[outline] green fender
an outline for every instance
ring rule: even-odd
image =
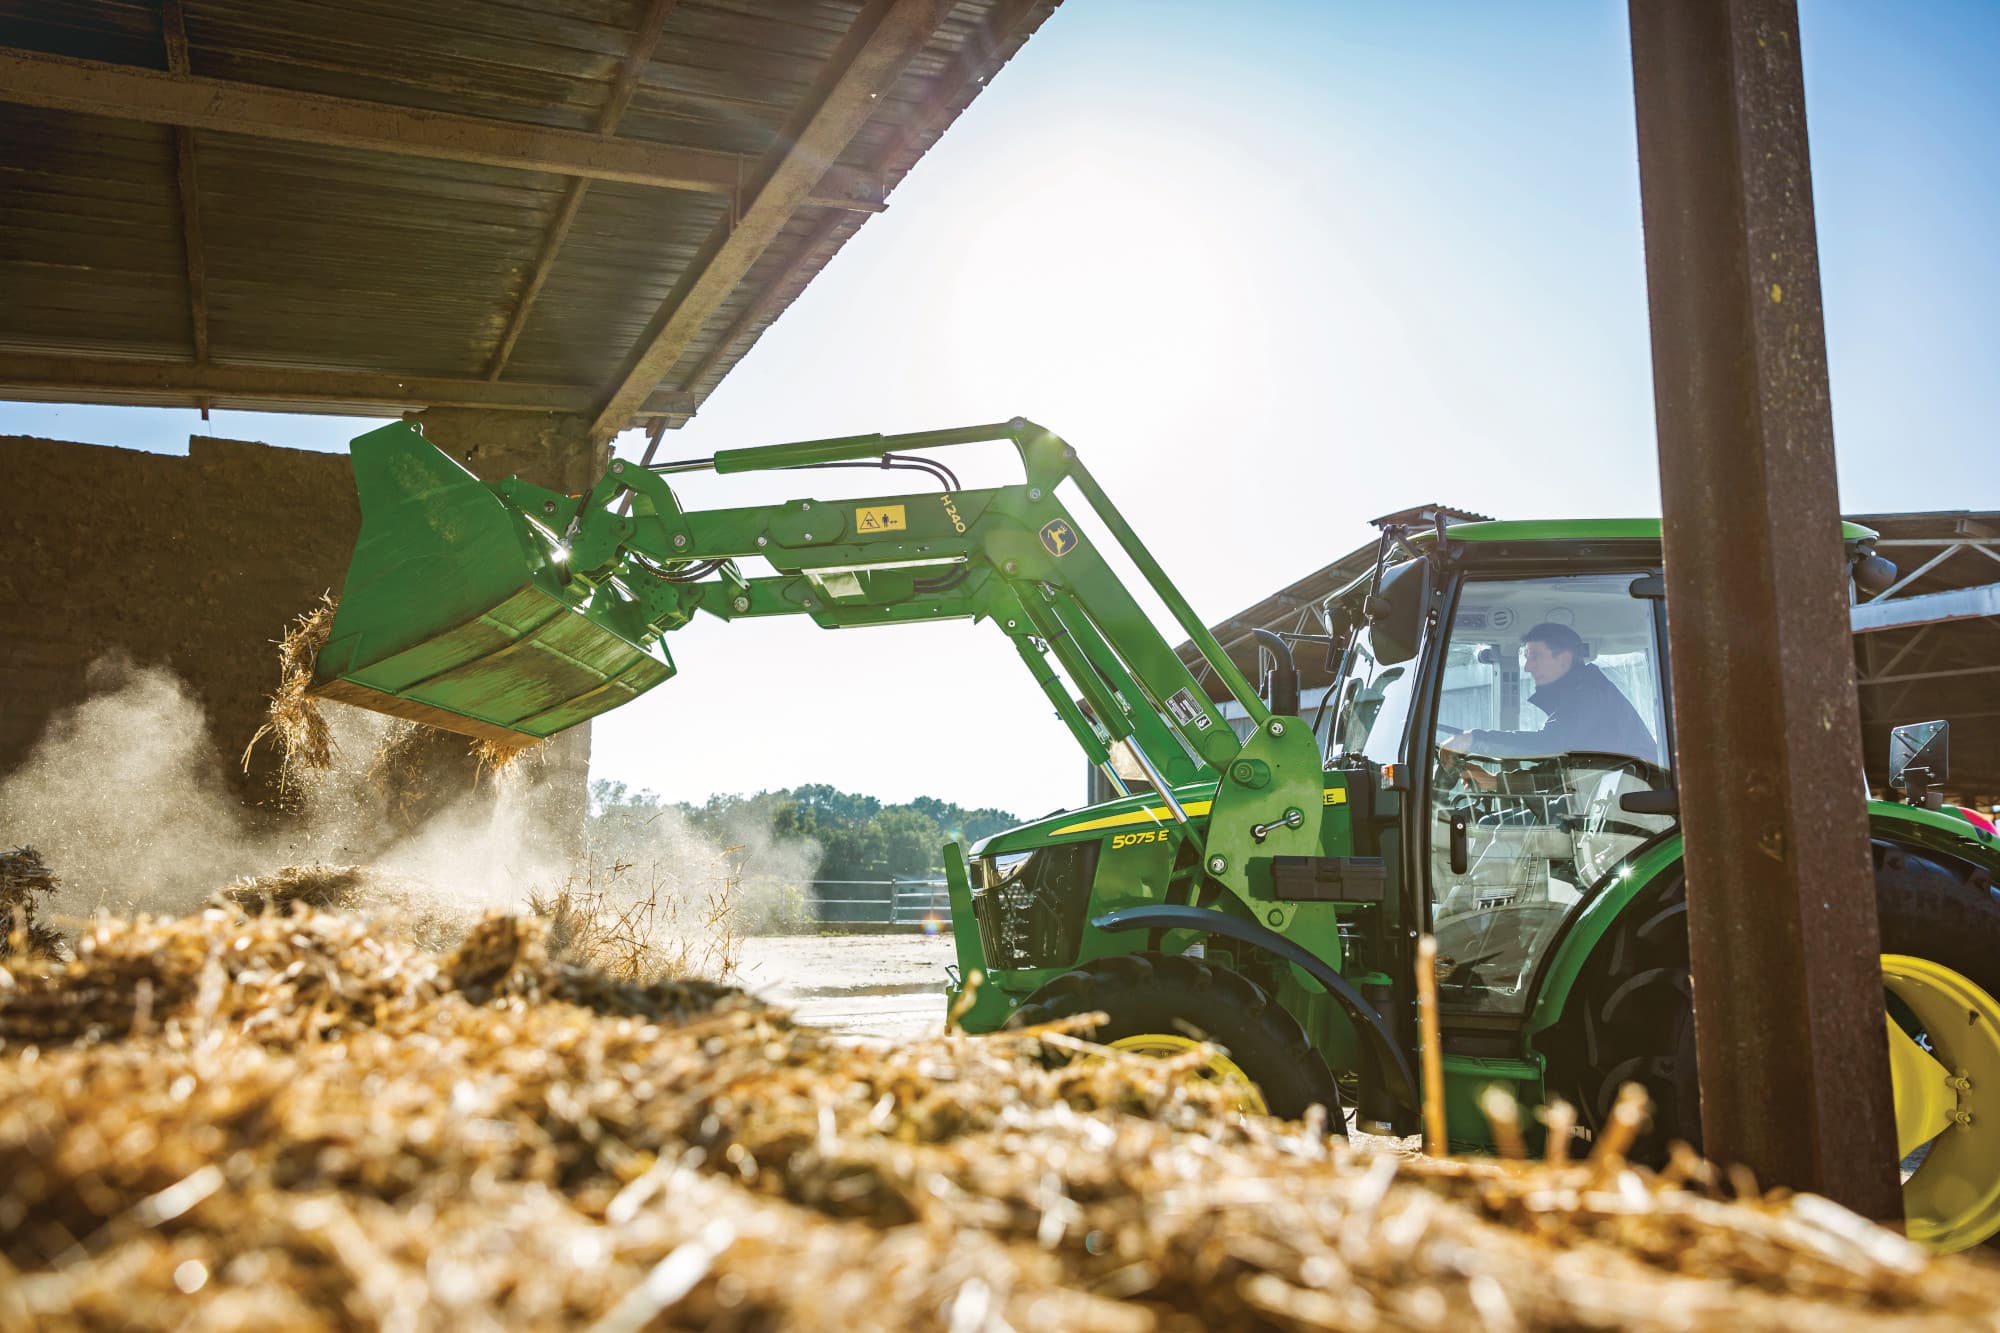
[[[1623,912],[1643,892],[1666,876],[1679,873],[1685,843],[1677,830],[1642,848],[1630,859],[1611,872],[1567,928],[1543,970],[1540,984],[1528,1016],[1527,1031],[1532,1036],[1555,1026],[1565,1014],[1573,986],[1600,941]]]
[[[1683,839],[1678,830],[1643,848],[1610,875],[1569,926],[1544,969],[1526,1027],[1530,1036],[1554,1027],[1564,1016],[1574,984],[1597,946],[1623,911],[1643,892],[1667,875],[1679,873],[1683,854]],[[1898,803],[1869,800],[1870,837],[1966,859],[2000,873],[2000,840],[1956,816]]]

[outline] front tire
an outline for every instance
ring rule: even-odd
[[[1259,986],[1234,971],[1181,955],[1140,952],[1094,960],[1053,980],[1030,995],[1008,1020],[1007,1028],[1029,1027],[1084,1013],[1104,1012],[1107,1022],[1076,1034],[1090,1041],[1158,1055],[1189,1046],[1190,1039],[1218,1046],[1226,1058],[1206,1065],[1202,1076],[1228,1082],[1236,1070],[1253,1088],[1257,1099],[1244,1099],[1245,1109],[1262,1110],[1284,1119],[1299,1119],[1315,1104],[1326,1108],[1331,1123],[1340,1124],[1339,1098],[1333,1076],[1295,1018]]]

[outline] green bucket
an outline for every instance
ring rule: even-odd
[[[363,522],[328,641],[317,658],[311,694],[503,744],[539,740],[627,702],[675,674],[671,659],[631,598],[615,581],[592,582],[570,576],[560,538],[508,505],[488,486],[406,424],[395,423],[354,439],[350,448]]]

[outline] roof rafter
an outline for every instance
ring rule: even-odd
[[[742,182],[746,161],[741,155],[296,91],[0,47],[0,101],[51,109],[313,144],[734,196]],[[883,193],[879,177],[834,165],[830,164],[803,185],[804,202],[817,206],[879,212]]]
[[[908,154],[922,152],[922,138],[937,133],[940,125],[956,113],[958,101],[1004,66],[1009,46],[1027,40],[1021,29],[1035,9],[1035,0],[1009,0],[993,11],[970,33],[952,68],[958,78],[949,90],[936,93],[926,101],[918,116],[873,163],[874,170],[885,175]],[[817,251],[834,242],[845,216],[830,212],[811,231],[780,270],[769,279],[699,362],[679,380],[682,390],[692,392],[737,342],[774,318]]]
[[[591,183],[587,177],[571,178],[514,307],[486,371],[488,380],[497,380],[501,375],[525,326],[529,314],[554,265]],[[652,0],[636,37],[596,120],[597,134],[607,138],[611,137],[637,89],[638,79],[657,46],[665,23],[680,0]]]
[[[1958,620],[2000,618],[2000,582],[1894,598],[1885,603],[1871,602],[1850,608],[1850,620],[1855,633],[1864,633]]]
[[[117,394],[176,401],[225,399],[348,408],[388,406],[398,410],[442,406],[581,413],[589,410],[598,395],[595,385],[493,382],[480,378],[409,376],[380,373],[158,361],[127,358],[0,353],[0,390],[21,391],[60,401],[63,393]],[[691,395],[664,392],[651,395],[638,406],[639,414],[675,417],[692,410]]]
[[[797,211],[813,203],[813,185],[836,160],[953,7],[951,0],[874,0],[864,8],[752,178],[755,183],[738,215],[719,222],[629,353],[619,373],[603,393],[590,430],[593,439],[607,440],[630,423],[643,400],[671,371],[697,335]]]
[[[1002,0],[969,34],[954,63],[953,72],[958,76],[947,90],[932,94],[875,163],[879,170],[888,170],[902,157],[921,154],[924,139],[940,133],[942,125],[964,109],[958,104],[971,88],[984,84],[1005,62],[1005,51],[1035,7],[1035,0]]]

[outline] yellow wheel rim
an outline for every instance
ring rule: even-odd
[[[1190,1051],[1201,1051],[1204,1057],[1196,1067],[1200,1078],[1220,1085],[1232,1096],[1238,1110],[1261,1115],[1269,1113],[1261,1091],[1239,1066],[1218,1048],[1182,1035],[1175,1034],[1145,1033],[1118,1038],[1108,1043],[1112,1049],[1159,1058],[1181,1056]]]
[[[1905,1173],[1903,1189],[1907,1234],[1920,1243],[1945,1252],[1966,1249],[2000,1232],[2000,1003],[1957,971],[1932,961],[1887,953],[1882,959],[1885,986],[1914,1019],[1919,1032],[1914,1035],[1890,1016],[1891,1073],[1899,1144]]]

